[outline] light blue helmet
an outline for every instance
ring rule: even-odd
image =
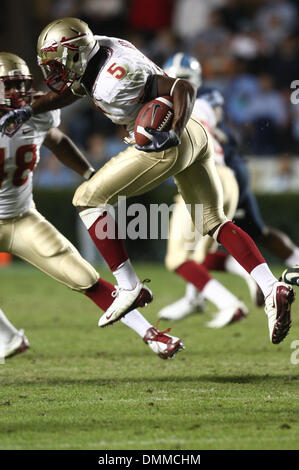
[[[217,88],[211,87],[201,87],[197,94],[197,98],[199,98],[203,99],[209,103],[212,107],[220,106],[223,107],[225,103],[225,102],[224,98],[222,94]]]
[[[163,68],[168,75],[173,78],[181,78],[185,79],[189,81],[197,88],[201,86],[202,82],[202,71],[201,66],[199,62],[196,58],[185,53],[179,52],[167,60],[164,64]]]

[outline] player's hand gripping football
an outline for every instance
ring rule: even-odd
[[[0,131],[2,135],[6,135],[10,137],[14,135],[18,129],[22,126],[23,123],[30,119],[32,115],[32,110],[31,106],[25,106],[17,109],[13,109],[5,114],[0,118]]]
[[[146,152],[159,152],[178,145],[181,143],[179,136],[175,132],[174,130],[164,131],[159,131],[150,127],[146,127],[145,130],[153,136],[152,143],[143,146],[136,145],[136,149]]]

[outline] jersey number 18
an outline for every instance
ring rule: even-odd
[[[35,166],[37,157],[36,152],[36,144],[30,144],[21,146],[16,150],[15,159],[16,168],[12,176],[12,182],[14,186],[19,187],[26,183],[28,176],[29,171],[33,171]],[[0,188],[1,188],[3,181],[7,177],[7,173],[5,171],[6,148],[0,148]]]

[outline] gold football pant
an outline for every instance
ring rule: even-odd
[[[22,215],[14,218],[0,220],[0,251],[11,253],[28,262],[58,281],[75,290],[80,291],[84,291],[92,286],[97,282],[99,275],[91,265],[83,259],[76,248],[50,223],[35,209],[31,209]]]
[[[186,227],[190,226],[190,215],[181,196],[177,195],[175,198],[175,206],[171,217],[165,262],[167,269],[175,271],[182,264],[189,260],[193,260],[198,263],[202,263],[206,257],[207,253],[215,251],[219,244],[211,237],[207,235],[200,239],[195,245],[194,249],[190,249],[191,243],[195,243],[195,237],[192,239],[186,237]],[[239,194],[238,185],[235,177],[230,168],[217,165],[216,168],[223,188],[224,200],[224,212],[228,219],[233,218],[237,207]]]
[[[161,152],[146,153],[138,150],[132,146],[119,154],[108,162],[88,181],[79,186],[74,195],[73,204],[79,207],[104,207],[108,204],[112,205],[116,203],[119,195],[129,197],[139,195],[151,190],[173,175],[179,191],[186,203],[190,204],[190,212],[195,222],[195,204],[203,204],[203,234],[207,234],[213,228],[226,220],[223,210],[223,200],[222,187],[215,166],[213,155],[213,145],[211,140],[204,128],[197,119],[192,116],[183,132],[180,145]]]

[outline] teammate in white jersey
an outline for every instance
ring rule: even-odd
[[[30,118],[22,128],[16,127],[10,129],[9,136],[0,136],[0,251],[11,253],[30,263],[50,276],[76,291],[82,292],[100,308],[105,311],[114,300],[115,287],[101,279],[93,267],[82,258],[76,248],[51,224],[35,209],[32,194],[32,176],[38,162],[40,148],[43,143],[53,152],[59,160],[85,178],[89,178],[95,171],[76,147],[57,127],[60,122],[60,111],[52,111]],[[34,92],[32,88],[32,77],[26,63],[16,55],[8,53],[0,53],[0,113],[5,112],[10,109],[16,109],[25,104],[30,104],[34,99]],[[165,360],[184,347],[180,339],[158,331],[134,308],[139,305],[137,301],[129,306],[129,312],[123,322],[139,334],[155,353]],[[0,350],[5,358],[28,349],[29,343],[22,330],[16,330],[0,309]]]
[[[65,106],[85,95],[115,123],[125,125],[130,133],[139,111],[144,104],[159,96],[172,95],[174,115],[171,128],[168,132],[151,129],[152,141],[148,146],[129,148],[108,162],[91,179],[80,186],[75,193],[73,200],[90,235],[118,281],[119,288],[114,302],[98,322],[101,327],[121,319],[136,298],[142,303],[148,303],[150,299],[130,263],[123,241],[117,238],[98,239],[98,227],[104,223],[111,223],[106,205],[115,203],[120,195],[129,197],[146,192],[173,176],[184,201],[190,205],[192,219],[200,230],[195,217],[197,204],[203,204],[203,235],[208,234],[224,246],[227,250],[259,284],[265,297],[270,339],[274,344],[280,343],[288,333],[291,324],[290,310],[294,297],[294,290],[289,286],[278,281],[274,276],[251,238],[225,216],[223,209],[223,195],[220,181],[215,166],[211,139],[198,119],[191,115],[196,95],[196,89],[186,80],[170,78],[131,44],[120,39],[94,36],[87,24],[77,18],[63,18],[54,21],[44,28],[38,40],[38,61],[44,73],[46,85],[52,90],[33,104],[10,112],[0,119],[0,129],[6,134],[11,126],[24,123],[33,115]],[[114,234],[119,233],[115,226]]]

